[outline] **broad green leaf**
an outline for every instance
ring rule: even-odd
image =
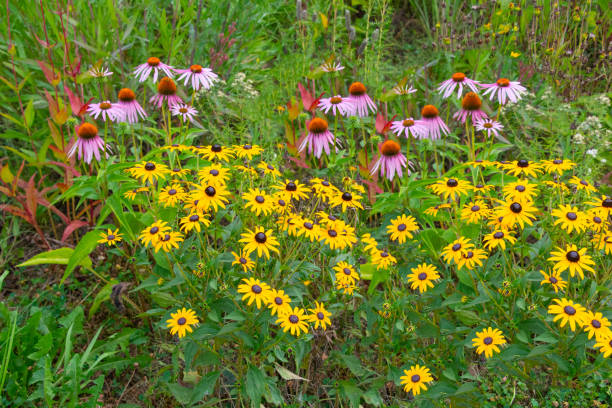
[[[38,254],[26,261],[16,266],[22,267],[38,265],[45,264],[56,264],[67,265],[71,256],[72,256],[75,250],[71,248],[65,247],[53,250],[52,250]],[[91,267],[92,264],[90,259],[87,257],[81,259],[79,265],[85,267]]]
[[[112,291],[113,286],[119,283],[119,280],[113,279],[107,283],[97,294],[93,302],[88,314],[89,318],[93,316],[99,308],[102,303],[110,298],[110,295]]]
[[[89,232],[80,240],[69,259],[66,269],[60,283],[61,286],[66,278],[70,276],[77,266],[82,265],[83,259],[87,259],[91,263],[89,259],[89,255],[97,245],[100,238],[99,231],[93,231]]]

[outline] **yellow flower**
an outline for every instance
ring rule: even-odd
[[[516,58],[520,56],[521,54],[522,53],[515,52],[511,52],[510,56],[513,58]]]
[[[553,320],[555,322],[560,320],[560,327],[564,327],[569,322],[571,330],[575,331],[576,326],[580,327],[582,324],[584,314],[586,310],[585,307],[564,298],[562,299],[552,299],[557,304],[549,306],[548,311],[549,314],[554,314],[555,316]]]
[[[189,333],[193,332],[192,326],[198,325],[199,321],[194,311],[190,309],[182,308],[171,314],[171,319],[167,319],[167,326],[170,330],[171,335],[178,334],[178,337],[181,338],[185,336],[188,331]]]
[[[280,244],[272,234],[272,230],[265,230],[262,226],[254,228],[256,229],[254,230],[247,229],[246,232],[241,234],[240,242],[245,244],[244,251],[249,254],[256,251],[259,258],[264,254],[266,258],[270,258],[270,251],[279,253],[278,247]]]
[[[326,330],[328,325],[331,325],[331,321],[330,319],[331,313],[325,309],[324,304],[315,301],[316,308],[312,309],[307,309],[312,313],[308,317],[311,322],[314,323],[314,328],[317,329],[320,327],[324,330]]]
[[[413,235],[412,232],[417,231],[419,227],[414,217],[405,215],[400,216],[391,220],[391,225],[387,226],[387,233],[390,234],[390,241],[397,241],[402,244],[408,239],[412,239]]]
[[[540,284],[542,285],[547,284],[551,284],[557,294],[559,289],[563,290],[567,286],[567,282],[562,279],[560,272],[554,271],[554,270],[549,274],[542,270],[539,272],[543,275],[543,279]]]
[[[279,317],[275,323],[280,324],[284,332],[290,331],[291,334],[295,336],[300,336],[302,332],[308,332],[308,316],[305,315],[305,310],[297,307],[292,309],[289,307],[286,313],[279,316]]]
[[[548,260],[556,263],[553,267],[554,271],[562,272],[569,269],[570,276],[573,277],[577,272],[582,280],[584,277],[584,270],[589,271],[595,274],[595,270],[590,266],[595,264],[591,257],[586,254],[586,248],[578,249],[576,245],[567,245],[565,249],[557,246],[557,251],[552,251]]]
[[[256,307],[259,309],[267,303],[268,295],[270,288],[268,284],[257,279],[251,278],[245,278],[241,280],[245,283],[238,285],[238,293],[243,293],[242,301],[247,300],[247,305],[250,306],[254,302],[256,303]]]
[[[419,265],[415,268],[411,268],[412,273],[407,276],[409,283],[411,283],[411,289],[418,289],[420,293],[424,292],[429,288],[435,287],[433,281],[441,278],[435,266],[424,263]]]
[[[118,228],[114,231],[109,228],[108,230],[107,228],[107,233],[101,232],[100,235],[101,239],[97,241],[99,242],[97,243],[105,243],[111,246],[115,245],[122,240],[122,234],[119,233],[119,229]]]
[[[342,261],[332,268],[336,271],[335,278],[338,283],[347,284],[355,284],[356,281],[360,280],[359,274],[355,271],[354,267],[346,262]]]
[[[418,365],[411,366],[409,370],[404,370],[404,376],[400,376],[400,382],[404,387],[404,392],[409,392],[411,391],[413,395],[419,395],[421,391],[426,391],[427,387],[424,383],[432,382],[433,378],[430,373],[430,371],[426,366],[422,366]]]
[[[500,352],[499,345],[506,344],[506,341],[501,330],[489,327],[480,332],[476,332],[476,338],[473,339],[473,347],[477,347],[476,353],[480,354],[484,353],[486,358],[492,357],[494,351],[498,353]]]
[[[268,298],[267,300],[268,304],[268,308],[271,309],[271,314],[272,316],[276,315],[281,316],[282,314],[289,313],[291,310],[290,304],[291,300],[287,294],[282,290],[271,289],[268,293]]]

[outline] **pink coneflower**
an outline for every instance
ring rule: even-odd
[[[303,150],[308,146],[308,154],[314,154],[318,159],[324,150],[327,155],[330,155],[330,144],[334,145],[334,136],[328,129],[328,123],[324,119],[318,118],[313,118],[308,125],[308,134],[300,146],[299,152],[305,151]]]
[[[72,146],[68,153],[68,157],[72,157],[78,150],[78,160],[82,160],[84,157],[84,161],[89,164],[94,156],[98,162],[100,159],[100,151],[104,151],[109,148],[109,147],[98,134],[98,130],[96,126],[87,122],[85,122],[76,127],[77,139]]]
[[[322,71],[327,72],[336,72],[340,71],[344,69],[344,66],[340,65],[339,63],[333,62],[325,62],[320,67]]]
[[[439,139],[441,134],[448,134],[450,131],[446,124],[442,120],[439,116],[439,111],[435,106],[431,105],[425,105],[422,109],[422,116],[421,123],[428,128],[427,137],[433,140],[435,139]]]
[[[481,87],[486,89],[483,93],[484,96],[490,94],[490,100],[494,99],[497,92],[498,104],[505,105],[507,101],[516,102],[521,99],[523,93],[524,93],[528,90],[517,81],[510,81],[506,78],[500,78],[495,83],[489,84],[482,84]]]
[[[469,88],[474,92],[478,92],[477,86],[480,82],[467,78],[465,74],[460,72],[457,72],[452,75],[450,79],[444,81],[439,85],[437,89],[439,93],[443,95],[443,98],[447,98],[453,93],[456,88],[458,88],[457,97],[460,98],[463,92],[464,85]]]
[[[349,116],[353,114],[355,108],[353,103],[350,99],[346,98],[337,95],[329,98],[320,99],[319,103],[318,108],[326,114],[331,110],[333,115],[337,115],[339,111],[341,115],[345,116]]]
[[[99,78],[111,76],[113,75],[113,72],[109,71],[107,68],[103,68],[93,67],[88,70],[88,73],[90,76]]]
[[[381,176],[385,177],[390,181],[392,181],[396,173],[401,179],[404,167],[410,175],[410,168],[407,166],[408,162],[405,156],[401,152],[401,148],[400,144],[392,140],[387,140],[380,145],[380,156],[369,173],[373,175],[380,169]]]
[[[482,102],[480,98],[476,93],[472,92],[468,92],[464,97],[462,101],[462,109],[455,113],[453,116],[456,120],[459,120],[463,123],[465,123],[467,117],[470,116],[473,123],[480,120],[488,118],[487,117],[486,113],[481,110]]]
[[[417,90],[411,86],[405,84],[403,85],[397,85],[392,89],[395,94],[400,95],[408,95],[417,92]]]
[[[499,132],[504,128],[502,124],[492,119],[483,119],[474,122],[475,128],[478,131],[482,131],[486,132],[488,137],[491,137],[491,134],[494,134],[495,136],[499,136]]]
[[[355,82],[350,85],[349,90],[349,95],[348,99],[352,101],[355,107],[353,113],[361,117],[369,116],[368,115],[370,109],[374,113],[377,109],[375,104],[372,100],[367,94],[367,90],[364,84],[360,82]]]
[[[156,104],[158,108],[162,107],[164,100],[167,104],[171,109],[175,104],[183,102],[181,98],[177,95],[176,96],[177,88],[175,83],[170,77],[163,77],[159,82],[157,87],[158,89],[158,94],[154,95],[150,100],[150,102]]]
[[[108,120],[116,122],[123,121],[124,115],[125,117],[125,112],[121,105],[117,103],[112,103],[109,101],[105,101],[100,103],[88,105],[87,112],[96,120],[101,114],[103,122]]]
[[[181,116],[184,121],[188,120],[192,123],[194,119],[194,115],[198,114],[197,110],[191,106],[181,103],[177,103],[171,108],[172,116]]]
[[[146,80],[153,70],[153,82],[157,82],[158,74],[160,70],[164,73],[169,77],[173,77],[172,67],[161,62],[159,58],[153,57],[148,58],[146,63],[140,65],[135,69],[134,74],[138,79],[140,83]]]
[[[214,83],[218,80],[218,75],[213,72],[210,68],[204,68],[200,65],[191,65],[189,69],[175,69],[175,73],[181,74],[177,79],[178,82],[185,79],[184,85],[186,86],[191,79],[191,87],[196,91],[203,87],[206,90],[210,89]]]
[[[139,116],[144,119],[147,115],[143,108],[141,106],[136,99],[135,93],[129,88],[122,88],[118,93],[118,105],[123,109],[125,114],[124,119],[129,123],[134,123],[138,122]]]
[[[418,120],[415,121],[413,118],[409,118],[399,121],[393,121],[391,126],[391,130],[398,136],[403,136],[408,138],[412,135],[415,139],[419,139],[427,137],[428,132],[428,128],[424,125]]]

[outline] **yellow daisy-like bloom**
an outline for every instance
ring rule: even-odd
[[[163,249],[164,252],[168,252],[179,247],[179,243],[184,240],[184,236],[179,232],[173,231],[169,231],[163,234],[159,234],[157,241],[154,245],[155,252],[159,252],[159,249]]]
[[[254,269],[255,265],[255,263],[250,259],[249,254],[242,250],[239,254],[233,251],[231,252],[234,257],[234,262],[233,260],[232,265],[238,265],[242,268],[245,273]]]
[[[191,192],[190,197],[194,204],[196,209],[200,212],[209,211],[216,211],[220,208],[224,208],[229,201],[227,197],[230,194],[226,187],[218,185],[216,186],[203,184],[205,185],[198,186],[195,190]]]
[[[181,338],[185,336],[187,332],[192,333],[193,331],[192,327],[200,323],[194,311],[191,309],[181,308],[183,309],[178,309],[175,313],[171,313],[171,319],[166,320],[167,324],[166,327],[170,329],[170,334],[173,335],[178,334],[178,337]]]
[[[160,149],[166,150],[175,151],[181,152],[189,149],[189,147],[181,144],[173,144],[171,145],[164,146]]]
[[[216,159],[217,160],[227,162],[233,157],[234,153],[232,147],[224,147],[218,144],[214,144],[210,146],[206,146],[203,150],[202,148],[199,153],[206,159],[211,161]]]
[[[189,169],[183,169],[176,167],[177,168],[173,168],[170,172],[171,177],[183,178],[191,173],[191,170]]]
[[[344,284],[346,283],[351,284],[355,284],[356,281],[360,280],[359,274],[358,274],[353,266],[346,262],[341,261],[337,264],[333,268],[336,272],[335,276],[336,282]]]
[[[413,395],[419,395],[422,391],[426,391],[427,389],[426,383],[434,381],[432,375],[431,377],[430,371],[426,366],[422,366],[418,365],[411,366],[409,370],[404,370],[404,376],[400,376],[400,383],[404,386],[403,388],[405,392],[412,392]]]
[[[454,200],[459,197],[463,195],[467,195],[470,191],[472,187],[470,183],[466,181],[453,178],[446,178],[446,176],[443,180],[439,180],[435,183],[428,186],[434,193],[440,196],[445,200],[449,199]]]
[[[344,249],[348,247],[352,247],[356,241],[356,237],[347,228],[346,224],[338,220],[334,222],[330,222],[319,228],[319,241],[320,241],[326,244],[332,249]]]
[[[603,218],[604,217],[612,212],[612,196],[608,196],[602,195],[601,198],[592,201],[586,203],[596,208],[592,210],[598,210]]]
[[[424,214],[435,217],[438,213],[440,209],[449,208],[450,208],[450,204],[444,203],[443,204],[439,204],[432,207],[430,207],[425,210],[424,209]]]
[[[238,293],[244,294],[241,300],[244,301],[246,300],[249,307],[253,302],[255,302],[257,309],[261,309],[262,305],[265,306],[267,302],[268,295],[270,288],[268,284],[257,279],[251,278],[244,278],[241,280],[245,283],[238,285]]]
[[[100,235],[101,239],[97,242],[102,244],[106,243],[110,246],[116,245],[118,242],[122,241],[122,234],[119,233],[119,229],[118,228],[114,231],[110,229],[107,229],[107,233],[101,232]]]
[[[560,272],[552,270],[549,276],[546,272],[542,270],[539,272],[543,275],[543,279],[540,283],[541,285],[550,284],[557,294],[559,290],[563,290],[567,286],[567,282],[563,280]]]
[[[337,290],[342,290],[343,295],[344,294],[353,295],[354,291],[358,288],[355,284],[337,282],[336,287]]]
[[[598,340],[608,335],[610,331],[611,322],[599,312],[586,311],[583,316],[584,331],[588,333],[588,339],[590,339],[594,336]]]
[[[556,174],[560,175],[564,172],[571,169],[577,165],[572,160],[565,159],[561,159],[557,158],[552,160],[542,160],[541,164],[545,171],[550,174],[556,173]]]
[[[321,233],[320,230],[320,226],[316,224],[313,220],[305,218],[300,218],[297,222],[298,228],[297,232],[297,236],[305,236],[310,242],[314,242],[314,241],[319,239]]]
[[[604,250],[604,253],[612,255],[612,231],[608,231],[607,235],[602,233],[594,237],[591,242],[595,243],[596,249],[600,250]]]
[[[342,212],[345,212],[349,208],[363,209],[363,205],[358,201],[363,197],[356,193],[352,193],[348,191],[340,192],[331,197],[330,201],[331,207],[336,207],[341,206]]]
[[[555,315],[553,321],[556,322],[560,319],[560,327],[564,327],[568,322],[572,331],[575,331],[576,326],[580,327],[582,324],[584,312],[587,310],[579,304],[563,298],[564,299],[553,299],[554,305],[549,305],[547,313]]]
[[[266,259],[270,257],[270,251],[279,253],[278,247],[279,243],[273,235],[271,229],[266,231],[263,227],[259,226],[253,230],[247,229],[246,232],[242,233],[239,242],[244,243],[244,251],[248,254],[256,251],[259,258],[265,255]]]
[[[329,201],[329,199],[339,193],[339,189],[332,185],[329,181],[318,178],[312,178],[310,182],[314,190],[317,197],[322,199],[325,201]]]
[[[562,229],[570,233],[575,230],[577,232],[581,232],[585,230],[587,226],[587,220],[586,216],[583,212],[579,211],[577,207],[573,207],[570,205],[561,205],[558,209],[554,209],[551,213],[556,219],[553,225],[560,225]]]
[[[479,355],[484,353],[486,358],[490,358],[493,356],[493,352],[499,353],[501,348],[497,347],[507,343],[500,329],[489,327],[480,332],[476,332],[476,337],[472,340],[473,344],[472,346],[477,348],[476,351]]]
[[[387,232],[390,236],[390,241],[398,241],[401,245],[408,239],[414,238],[412,232],[417,231],[419,227],[414,217],[407,215],[402,215],[398,217],[391,220],[391,225],[387,226]]]
[[[351,178],[349,177],[343,177],[342,182],[342,183],[346,190],[350,190],[359,192],[360,193],[365,194],[365,190],[364,186],[358,183]]]
[[[207,216],[201,213],[195,212],[191,212],[190,214],[185,216],[180,219],[180,230],[186,233],[188,233],[194,229],[198,232],[202,231],[201,230],[201,225],[204,225],[204,227],[210,226],[210,221]]]
[[[477,266],[483,266],[483,260],[487,259],[488,255],[484,250],[477,248],[469,249],[463,254],[461,258],[457,263],[458,268],[461,269],[465,267],[470,270],[473,270]]]
[[[319,211],[315,214],[319,219],[319,223],[323,225],[325,225],[330,222],[334,222],[338,220],[336,216],[329,214],[324,211]]]
[[[276,315],[280,317],[282,315],[291,312],[291,308],[290,304],[291,300],[287,294],[282,290],[271,289],[268,293],[268,297],[267,301],[268,303],[268,307],[271,311],[272,316]]]
[[[490,212],[489,206],[483,201],[479,200],[468,203],[465,205],[461,211],[461,219],[470,223],[478,223],[489,216]]]
[[[442,252],[442,256],[445,262],[449,264],[454,261],[456,263],[460,262],[464,254],[466,254],[468,250],[473,250],[474,246],[467,237],[460,237],[446,246],[445,246]]]
[[[382,269],[386,269],[391,266],[397,264],[397,259],[393,256],[386,250],[380,250],[373,254],[371,262],[376,265],[376,270]]]
[[[187,196],[185,189],[181,185],[177,183],[173,183],[172,185],[164,187],[160,192],[158,197],[158,201],[163,204],[164,207],[170,207],[174,206],[182,200]]]
[[[258,176],[257,170],[250,166],[236,165],[233,168],[251,177],[255,177]]]
[[[570,190],[569,189],[565,184],[560,181],[550,180],[546,180],[542,183],[554,189],[558,189],[562,192],[567,192]]]
[[[271,196],[270,196],[264,191],[257,188],[253,188],[243,194],[242,198],[246,201],[245,207],[258,216],[263,213],[264,217],[272,213],[274,204]]]
[[[275,193],[272,197],[273,209],[276,214],[282,215],[287,213],[291,211],[291,207],[290,203],[287,199],[283,193]]]
[[[433,288],[434,286],[433,281],[439,279],[440,276],[435,266],[428,264],[424,263],[419,265],[415,268],[411,268],[412,273],[407,275],[408,280],[411,285],[412,290],[418,289],[420,293],[426,292],[428,288]]]
[[[484,236],[484,247],[490,251],[499,246],[502,250],[506,250],[506,242],[512,244],[516,243],[517,239],[513,236],[511,232],[504,230],[498,229]]]
[[[308,332],[308,323],[309,319],[307,315],[305,315],[305,310],[300,308],[296,307],[292,309],[289,307],[287,313],[280,315],[276,323],[281,325],[283,332],[289,331],[294,336],[300,336],[302,332]]]
[[[378,248],[378,242],[368,233],[366,233],[362,235],[360,239],[365,245],[364,251],[370,252],[371,256],[372,255],[378,251],[377,246]]]
[[[291,236],[297,236],[297,232],[299,227],[298,223],[300,219],[300,217],[292,213],[288,213],[279,217],[276,223],[280,226],[282,230],[287,232]]]
[[[578,249],[576,245],[567,245],[564,251],[561,247],[557,247],[557,251],[552,251],[548,261],[555,262],[553,269],[558,272],[562,272],[569,269],[570,276],[573,277],[577,272],[581,279],[584,279],[584,271],[589,271],[595,274],[595,270],[590,266],[595,264],[591,257],[586,254],[586,248]]]
[[[530,161],[523,159],[516,161],[511,161],[510,163],[504,164],[502,168],[512,175],[517,176],[523,175],[529,177],[529,176],[536,177],[542,172],[540,164]]]
[[[588,229],[594,232],[602,232],[604,227],[604,220],[605,216],[597,209],[590,209],[586,214],[586,223]]]
[[[307,309],[312,313],[308,317],[310,322],[314,323],[314,328],[317,329],[320,327],[324,330],[326,330],[328,325],[331,326],[331,321],[330,319],[331,313],[325,309],[324,304],[316,301],[315,302],[316,307],[313,309]]]
[[[525,224],[532,225],[535,218],[534,214],[537,210],[532,204],[531,202],[524,202],[520,203],[515,201],[507,201],[502,205],[495,208],[495,215],[499,217],[503,217],[501,221],[501,227],[508,229],[512,229],[517,223],[522,229]]]
[[[503,216],[498,216],[494,210],[490,215],[489,218],[489,222],[486,224],[496,230],[500,230],[507,231],[508,227],[503,224]]]
[[[311,192],[310,188],[301,183],[297,180],[292,181],[285,179],[285,183],[280,183],[272,187],[280,193],[284,194],[288,200],[294,199],[298,201],[302,199],[308,199],[309,195]]]
[[[212,165],[201,168],[198,172],[198,178],[201,183],[214,186],[225,186],[230,176],[230,172],[229,169],[217,163],[212,164]]]
[[[519,180],[519,181],[507,184],[503,188],[503,193],[506,200],[512,201],[516,201],[520,203],[529,202],[533,201],[533,198],[537,196],[539,190],[536,188],[536,184],[530,183],[526,180]]]
[[[166,165],[153,162],[144,162],[136,164],[135,166],[126,170],[132,175],[132,177],[140,179],[144,183],[149,182],[154,183],[158,178],[165,179],[165,175],[169,173],[169,169]]]
[[[257,145],[245,144],[243,145],[234,145],[233,148],[234,152],[238,158],[246,159],[251,160],[255,156],[260,154],[265,150]]]
[[[170,228],[165,221],[158,220],[150,226],[141,231],[139,238],[142,242],[145,247],[147,247],[150,245],[155,246],[162,235],[163,235],[170,231]]]
[[[596,343],[593,347],[596,348],[600,349],[599,351],[603,354],[605,358],[609,357],[612,353],[612,331],[608,331],[607,335],[603,336],[599,339],[598,339]]]
[[[477,159],[473,161],[466,162],[465,165],[477,168],[477,167],[486,168],[492,166],[493,164],[492,162],[488,160]]]
[[[147,187],[139,187],[141,188],[137,188],[126,191],[123,195],[124,197],[130,200],[134,200],[139,192],[144,192],[149,191],[149,188]]]
[[[588,193],[596,192],[597,190],[594,186],[587,181],[578,177],[574,176],[569,180],[569,182],[567,183],[575,185],[576,189],[579,191],[585,191]]]
[[[486,185],[481,183],[478,183],[473,186],[472,185],[472,190],[477,193],[484,194],[485,194],[489,191],[494,189],[494,186],[490,185]]]
[[[262,161],[257,166],[257,168],[261,169],[263,171],[264,175],[271,175],[274,177],[280,177],[281,175],[280,171],[277,169],[272,165]]]

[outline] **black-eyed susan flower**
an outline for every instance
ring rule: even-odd
[[[594,210],[598,210],[601,214],[603,216],[609,215],[612,211],[612,196],[607,196],[603,195],[598,199],[586,203],[589,205],[593,206]]]
[[[188,169],[183,169],[178,167],[174,167],[176,168],[171,169],[170,174],[172,177],[181,178],[182,178],[190,174],[192,170]]]
[[[534,214],[537,210],[531,202],[527,202],[507,201],[500,206],[495,208],[495,216],[502,217],[501,226],[507,229],[512,229],[517,223],[522,229],[525,224],[532,225],[535,218]]]
[[[359,201],[363,196],[353,192],[345,191],[343,192],[339,192],[330,198],[330,203],[332,207],[336,207],[340,206],[343,213],[349,208],[363,209],[363,205]]]
[[[210,221],[207,216],[202,213],[195,212],[191,212],[191,213],[180,219],[180,230],[187,233],[195,229],[197,232],[201,232],[201,225],[204,225],[204,227],[210,226]]]
[[[297,236],[305,236],[310,242],[314,242],[314,241],[319,239],[321,233],[320,230],[320,226],[316,224],[313,220],[306,218],[299,217],[301,218],[297,222],[298,227],[297,232]]]
[[[502,250],[506,250],[506,242],[512,244],[516,243],[516,238],[512,235],[513,233],[509,231],[500,229],[497,229],[492,232],[484,236],[484,247],[490,251],[499,246]]]
[[[296,236],[299,227],[298,222],[301,217],[291,213],[290,213],[280,216],[276,222],[280,227],[283,231],[287,232],[291,236]]]
[[[391,220],[391,225],[387,226],[387,232],[390,236],[390,241],[398,241],[401,245],[408,239],[413,239],[413,232],[418,230],[419,227],[414,217],[407,215],[403,214]]]
[[[561,192],[568,192],[569,188],[562,182],[558,180],[547,180],[543,181],[543,184],[549,187],[560,191]]]
[[[576,326],[581,327],[584,314],[586,310],[584,307],[578,304],[564,298],[562,299],[553,299],[554,304],[549,305],[548,309],[548,313],[556,316],[553,319],[554,322],[560,321],[560,327],[564,327],[568,322],[572,331],[575,331]]]
[[[382,269],[386,269],[391,266],[395,265],[397,263],[397,259],[393,256],[386,250],[380,250],[373,253],[371,260],[372,264],[376,265],[376,270]]]
[[[242,197],[246,202],[245,207],[246,208],[257,215],[263,214],[264,216],[268,215],[272,213],[274,204],[271,196],[264,191],[257,188],[253,188],[244,193]]]
[[[205,166],[198,171],[198,178],[201,183],[214,186],[222,186],[226,184],[230,176],[229,169],[218,163],[214,163],[209,166]]]
[[[262,161],[257,166],[257,168],[261,169],[263,171],[264,175],[271,175],[274,177],[280,177],[281,175],[280,171],[277,169],[272,165]]]
[[[597,235],[593,238],[591,242],[595,243],[595,248],[599,250],[603,250],[607,254],[612,255],[612,231],[608,231],[607,235],[603,233]]]
[[[280,325],[284,332],[290,331],[291,334],[295,336],[300,336],[302,332],[308,332],[308,322],[309,320],[307,315],[305,315],[305,310],[298,307],[291,309],[290,306],[287,310],[287,312],[279,316],[276,323]]]
[[[415,268],[411,268],[411,274],[407,274],[408,281],[411,285],[411,289],[415,290],[418,289],[420,293],[426,292],[428,288],[433,288],[434,285],[433,281],[439,279],[440,276],[435,266],[430,264],[422,263]]]
[[[164,207],[170,207],[174,206],[188,196],[185,190],[179,183],[174,183],[169,186],[164,187],[160,192],[158,197],[158,201],[163,204]]]
[[[467,237],[460,237],[443,248],[442,254],[443,260],[449,264],[453,262],[457,263],[460,262],[463,256],[469,250],[473,250],[474,246]]]
[[[428,208],[424,210],[424,214],[429,215],[434,217],[438,215],[439,210],[446,208],[450,208],[450,204],[444,203],[442,203]]]
[[[434,193],[440,196],[445,200],[449,199],[454,200],[459,197],[463,195],[467,195],[472,188],[471,184],[467,181],[454,178],[446,178],[447,177],[434,183],[428,186]]]
[[[584,331],[588,333],[588,339],[590,339],[594,336],[598,340],[608,335],[610,331],[611,322],[599,312],[587,311],[583,315]]]
[[[493,165],[491,161],[487,160],[480,159],[476,159],[472,161],[470,161],[465,163],[466,166],[470,166],[476,168],[485,168],[489,167]]]
[[[272,195],[273,210],[276,214],[283,215],[291,211],[291,206],[289,201],[286,197],[284,193],[280,192],[276,193]]]
[[[579,211],[577,207],[573,207],[570,205],[561,205],[559,208],[552,210],[551,214],[556,218],[554,225],[560,225],[562,229],[570,233],[575,230],[577,232],[581,232],[587,228],[587,220],[586,216],[583,212]]]
[[[192,333],[193,331],[192,327],[200,323],[194,311],[191,309],[181,308],[183,309],[178,309],[175,313],[171,313],[171,318],[166,321],[167,325],[165,326],[170,329],[170,334],[173,335],[178,334],[178,337],[181,338],[185,336],[187,332]]]
[[[265,230],[264,227],[258,226],[253,230],[247,229],[241,236],[240,242],[245,244],[244,248],[245,252],[249,254],[256,251],[259,258],[265,255],[265,259],[270,257],[270,251],[279,253],[278,247],[279,243],[272,233],[272,230]]]
[[[465,251],[461,258],[457,263],[458,268],[461,269],[465,267],[470,270],[472,270],[477,266],[483,266],[483,260],[487,259],[488,255],[484,250],[477,248],[472,248],[474,249],[469,249]]]
[[[149,188],[147,187],[141,187],[139,188],[131,189],[125,192],[124,192],[123,196],[128,199],[130,200],[134,200],[136,198],[137,194],[141,192],[145,192],[149,191]]]
[[[202,184],[190,193],[190,198],[195,204],[195,208],[201,212],[212,210],[210,211],[216,211],[220,208],[224,208],[229,201],[227,197],[230,193],[225,186],[218,185]]]
[[[314,178],[310,180],[310,182],[317,196],[327,202],[331,196],[332,197],[339,193],[339,189],[331,184],[329,181],[318,178]]]
[[[118,242],[122,241],[122,234],[119,233],[119,229],[114,230],[114,231],[109,228],[108,230],[107,228],[107,233],[101,232],[100,235],[101,239],[97,241],[99,242],[98,243],[104,244],[104,243],[109,245],[110,246],[116,245]]]
[[[546,173],[552,174],[556,174],[560,175],[564,172],[571,169],[577,165],[572,160],[565,159],[561,159],[557,158],[552,160],[542,160],[541,164]]]
[[[512,161],[506,164],[501,167],[506,170],[509,174],[519,177],[517,176],[523,175],[529,177],[537,177],[542,171],[540,164],[536,162],[531,161],[524,159]]]
[[[174,231],[169,231],[162,234],[159,234],[156,242],[154,245],[155,252],[158,252],[161,248],[164,252],[168,252],[179,247],[179,243],[183,241],[184,237],[180,232]]]
[[[234,152],[238,158],[246,159],[251,160],[253,157],[262,153],[263,149],[257,145],[245,144],[243,145],[237,145],[233,146]]]
[[[167,145],[162,147],[161,149],[164,150],[168,150],[172,152],[182,152],[189,149],[189,147],[181,144],[178,144],[174,143],[176,144]]]
[[[586,223],[588,229],[594,232],[599,232],[603,231],[604,225],[604,216],[599,209],[590,209],[586,214]]]
[[[550,284],[557,294],[559,290],[564,290],[568,283],[562,278],[561,273],[553,270],[549,275],[545,271],[541,270],[540,272],[543,276],[543,280],[540,283],[541,285]]]
[[[206,159],[211,161],[216,160],[226,162],[228,162],[234,155],[233,149],[230,147],[225,147],[219,144],[212,144],[214,145],[207,146],[199,152]]]
[[[332,249],[344,249],[353,245],[356,239],[352,234],[347,233],[345,224],[339,220],[336,221],[327,223],[327,224],[319,227],[319,241],[320,241],[326,244]]]
[[[324,330],[326,330],[328,325],[331,326],[331,321],[330,319],[331,313],[325,309],[324,304],[319,302],[315,301],[316,308],[307,310],[312,313],[308,317],[310,321],[314,324],[314,328],[317,329],[320,327]]]
[[[356,271],[354,267],[348,263],[341,260],[338,264],[333,267],[336,272],[335,276],[336,282],[353,284],[360,279],[359,275]]]
[[[149,182],[154,183],[158,178],[165,179],[165,175],[169,173],[169,168],[165,165],[149,161],[139,163],[132,167],[126,170],[134,177],[140,179],[144,183]]]
[[[330,222],[334,222],[338,220],[339,219],[335,216],[331,214],[329,214],[324,211],[319,211],[315,214],[319,219],[319,223],[323,225],[324,225]]]
[[[162,235],[170,231],[170,228],[165,221],[158,220],[154,223],[148,227],[141,231],[139,238],[146,247],[150,244],[153,246],[155,246]]]
[[[521,180],[505,185],[502,190],[505,198],[507,200],[515,201],[521,203],[527,202],[531,202],[536,197],[538,193],[538,189],[536,188],[536,184],[531,183],[527,180]]]
[[[249,254],[244,251],[237,253],[233,251],[231,252],[234,257],[234,262],[233,260],[232,265],[237,265],[241,267],[245,273],[254,269],[255,264],[250,258]]]
[[[597,340],[596,344],[593,347],[597,349],[603,354],[605,358],[609,357],[612,353],[612,331],[608,331],[606,335]]]
[[[578,191],[584,191],[588,193],[596,192],[597,190],[594,186],[587,181],[578,177],[574,176],[569,180],[569,182],[567,183],[574,185]]]
[[[566,246],[566,248],[557,247],[557,251],[552,251],[548,260],[555,263],[553,267],[554,271],[562,272],[569,269],[570,276],[573,277],[577,272],[582,280],[584,277],[584,271],[589,271],[595,274],[595,270],[590,266],[595,264],[591,257],[586,254],[586,248],[578,249],[576,245],[571,244]]]
[[[291,300],[287,294],[282,290],[270,289],[267,294],[268,294],[268,307],[272,316],[276,315],[280,317],[282,315],[290,312],[291,308],[290,304]]]
[[[472,340],[473,344],[472,346],[477,348],[476,351],[479,355],[484,353],[486,358],[490,358],[493,356],[493,352],[499,353],[501,348],[497,347],[507,343],[500,329],[489,327],[480,332],[476,332],[476,337]]]
[[[238,171],[251,177],[255,177],[258,176],[257,170],[250,166],[236,165],[233,168]]]
[[[484,184],[480,183],[478,183],[472,186],[472,190],[476,193],[482,194],[486,194],[489,191],[494,189],[495,188],[491,185]]]
[[[400,377],[400,383],[404,386],[403,388],[405,392],[412,392],[413,395],[419,395],[422,391],[426,391],[427,389],[426,383],[432,382],[433,378],[428,367],[418,365],[411,366],[409,370],[404,370],[404,375]]]
[[[490,210],[489,206],[485,202],[481,200],[476,200],[469,203],[465,205],[461,211],[461,219],[470,223],[477,223],[489,216]]]
[[[250,306],[254,301],[257,308],[261,310],[261,307],[266,305],[270,288],[268,284],[257,279],[251,278],[242,278],[243,283],[238,286],[238,293],[243,294],[242,301],[247,301],[247,305]]]
[[[307,199],[311,191],[308,187],[301,183],[297,180],[287,180],[272,187],[277,190],[279,194],[284,194],[288,200],[294,199],[298,201],[302,199]]]
[[[336,282],[336,288],[337,290],[341,290],[343,294],[353,295],[355,290],[358,288],[355,284],[347,283]]]
[[[365,244],[364,251],[369,252],[373,255],[374,253],[378,251],[377,246],[378,248],[378,242],[368,233],[364,233],[360,238],[361,241]]]

